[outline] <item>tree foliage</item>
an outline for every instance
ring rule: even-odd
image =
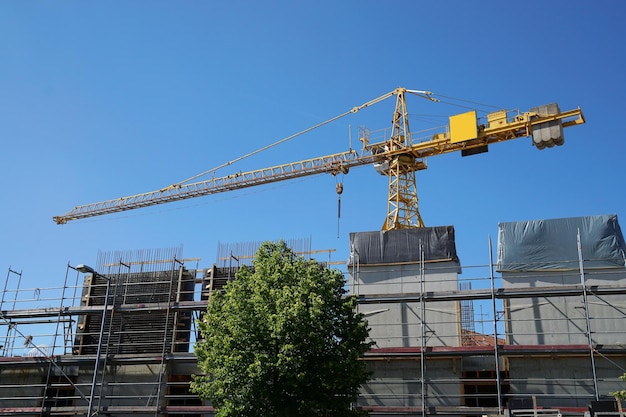
[[[352,416],[361,414],[350,407],[356,398],[360,385],[366,382],[368,376],[362,356],[369,349],[367,324],[362,315],[356,312],[356,298],[346,297],[342,272],[327,269],[316,262],[296,257],[284,242],[276,243],[262,243],[255,257],[254,268],[243,267],[226,287],[224,292],[213,295],[199,325],[203,340],[196,344],[195,351],[203,375],[194,377],[191,389],[203,398],[211,399],[219,417],[265,417]]]
[[[612,392],[609,394],[620,400],[626,400],[626,390],[619,390],[621,391]],[[625,373],[618,378],[622,381],[626,381],[626,373]]]

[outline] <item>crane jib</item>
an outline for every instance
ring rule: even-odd
[[[246,172],[242,172],[188,184],[173,185],[160,190],[140,194],[76,207],[65,214],[53,218],[57,224],[62,224],[72,220],[119,212],[218,193],[276,182],[305,176],[326,173],[336,174],[347,172],[350,168],[373,163],[379,157],[368,154],[360,156],[355,150],[345,152]]]

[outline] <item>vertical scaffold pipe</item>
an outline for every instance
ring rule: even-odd
[[[420,345],[421,390],[421,399],[422,417],[426,417],[426,410],[425,379],[425,311],[426,311],[424,302],[425,284],[425,257],[424,248],[421,240],[419,245],[420,251],[420,322],[421,326]]]
[[[584,266],[580,230],[579,228],[577,231],[577,242],[579,262],[580,277],[581,281],[583,299],[586,324],[586,331],[590,353],[590,359],[593,379],[594,391],[596,401],[600,400],[599,399],[595,360],[595,356],[593,344],[593,340],[591,334],[591,329],[588,305],[588,298],[586,286],[586,281],[584,271]]]
[[[495,286],[493,258],[493,249],[491,236],[489,236],[489,251],[490,273],[491,290],[492,308],[493,317],[494,337],[494,352],[497,390],[498,410],[498,414],[500,415],[503,409],[502,404],[501,381],[499,361],[498,331],[497,326],[497,312],[495,292]]]

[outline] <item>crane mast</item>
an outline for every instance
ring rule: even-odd
[[[431,92],[398,88],[330,120],[352,113],[396,95],[396,104],[392,119],[391,134],[382,141],[371,143],[367,131],[360,137],[363,147],[360,153],[353,150],[246,172],[242,172],[190,183],[179,183],[154,191],[78,206],[64,214],[52,217],[55,223],[64,224],[70,221],[146,207],[176,201],[324,173],[335,175],[348,172],[350,168],[373,164],[379,173],[389,177],[387,213],[382,229],[386,230],[407,228],[424,227],[418,206],[415,172],[427,168],[425,161],[427,157],[460,151],[464,156],[487,151],[488,145],[527,136],[533,136],[533,144],[539,149],[563,144],[562,128],[586,123],[580,108],[561,113],[556,104],[538,107],[511,117],[503,110],[487,114],[487,124],[479,123],[475,110],[450,117],[450,124],[444,132],[437,133],[427,140],[415,143],[411,134],[406,103],[406,92],[436,102]]]
[[[425,227],[418,209],[418,203],[415,171],[420,169],[420,163],[408,153],[412,147],[412,139],[409,124],[405,93],[403,90],[397,93],[396,106],[393,117],[388,149],[392,151],[401,151],[390,159],[387,175],[389,179],[388,194],[388,206],[387,215],[382,230],[418,227]]]

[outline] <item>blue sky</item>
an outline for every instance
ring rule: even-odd
[[[458,253],[464,265],[488,264],[487,236],[496,239],[498,222],[616,213],[624,222],[623,154],[626,149],[622,125],[626,93],[624,48],[626,3],[619,1],[524,1],[359,1],[112,1],[104,2],[0,1],[0,182],[2,189],[0,267],[22,271],[26,287],[62,284],[66,264],[95,264],[98,251],[128,250],[184,246],[184,257],[202,257],[201,267],[215,263],[218,243],[310,238],[315,249],[336,249],[332,261],[347,260],[349,232],[380,230],[386,210],[386,180],[369,167],[356,168],[342,179],[345,187],[338,238],[336,180],[329,174],[60,225],[51,219],[78,205],[154,190],[195,175],[328,119],[398,87],[429,90],[441,95],[504,108],[525,110],[556,101],[564,111],[581,106],[588,123],[565,130],[565,146],[539,151],[526,138],[492,146],[489,153],[467,158],[454,154],[429,158],[429,169],[417,174],[421,213],[428,226],[455,225]],[[395,102],[389,100],[221,172],[225,174],[348,150],[350,127],[355,143],[357,125],[377,129],[389,127]],[[411,128],[417,132],[466,109],[410,98]]]

